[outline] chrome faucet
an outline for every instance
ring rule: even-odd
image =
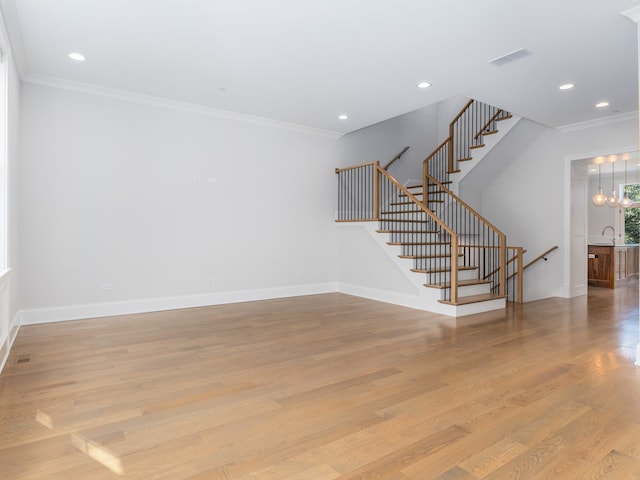
[[[602,235],[604,236],[605,232],[607,229],[611,229],[612,233],[612,243],[614,246],[616,242],[615,235],[615,230],[613,226],[608,225],[604,227],[602,231]]]

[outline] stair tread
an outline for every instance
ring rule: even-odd
[[[414,219],[397,219],[394,218],[390,219],[382,219],[378,221],[382,222],[391,223],[395,222],[404,223],[423,223],[427,220],[425,219],[420,219],[422,220]]]
[[[458,280],[458,286],[468,286],[486,284],[492,283],[488,280],[471,279],[469,280]],[[424,284],[424,286],[430,288],[443,289],[450,288],[451,284],[450,282],[440,282],[442,283],[430,284]]]
[[[480,134],[484,136],[488,135],[492,135],[498,133],[498,130],[488,130],[490,131],[485,131]]]
[[[510,113],[503,117],[497,118],[496,117],[495,121],[501,121],[509,119],[513,117],[514,116]]]
[[[423,213],[425,212],[421,209],[417,208],[417,209],[402,210],[390,211],[385,211],[379,213],[382,215],[387,215],[405,213]]]
[[[487,294],[480,294],[476,295],[459,297],[455,303],[449,300],[438,300],[440,303],[457,306],[483,302],[488,301],[507,298],[505,295]]]
[[[446,258],[450,258],[450,254],[439,254],[435,255],[398,255],[399,258],[408,259],[425,259]],[[460,253],[459,252],[458,257],[462,257],[463,255],[464,254]]]
[[[456,161],[460,162],[464,162],[473,160],[473,157],[464,157],[466,158],[461,158]]]
[[[388,245],[405,246],[417,246],[421,245],[426,246],[437,246],[450,245],[450,242],[387,242]]]
[[[476,145],[473,145],[468,148],[473,149],[481,148],[485,146],[485,144],[480,144]]]
[[[417,188],[421,188],[424,186],[422,185],[414,185],[410,187],[404,187],[408,189],[410,188],[414,189]],[[447,181],[439,182],[442,183],[444,185],[451,184],[454,182],[450,180],[449,180]],[[437,186],[437,185],[430,184],[429,186],[432,187]],[[416,195],[419,193],[411,192],[412,194]]]
[[[433,269],[429,270],[423,269],[411,269],[412,272],[419,273],[423,273],[427,274],[432,273],[441,273],[450,271],[450,268],[440,268],[438,269]],[[469,266],[459,266],[457,271],[463,271],[474,270],[478,268],[479,267]]]
[[[410,230],[389,230],[379,229],[381,230],[376,230],[377,233],[385,233],[406,234],[437,234],[441,233],[440,231],[426,230],[416,230],[412,231]]]

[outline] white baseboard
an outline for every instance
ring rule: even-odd
[[[11,348],[18,334],[20,326],[20,315],[21,314],[17,313],[12,321],[7,334],[5,338],[0,342],[0,373],[2,372],[5,366],[8,359]]]
[[[441,314],[449,316],[456,316],[454,307],[444,304],[438,303],[436,298],[426,300],[423,296],[400,293],[360,286],[351,284],[340,283],[336,286],[338,292],[369,299],[429,312],[436,314]],[[429,290],[425,289],[425,295],[428,295]]]
[[[73,305],[60,307],[21,310],[20,315],[20,325],[28,325],[112,316],[207,306],[262,300],[318,294],[336,292],[336,284],[327,283],[296,286],[277,287],[254,290],[233,291],[186,296],[145,299],[96,304]]]
[[[582,285],[573,287],[565,284],[556,292],[552,296],[564,298],[571,298],[579,296],[587,295],[588,291],[588,285]]]

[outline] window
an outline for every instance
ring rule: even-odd
[[[636,244],[640,243],[640,184],[630,184],[624,186],[624,191],[632,202],[632,206],[624,210],[624,237],[625,243]]]

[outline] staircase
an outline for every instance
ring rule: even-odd
[[[388,234],[388,245],[400,247],[399,258],[413,261],[410,271],[424,275],[423,287],[439,290],[440,303],[460,305],[503,299],[504,296],[491,294],[491,281],[480,278],[478,265],[471,261],[470,257],[459,245],[457,254],[452,255],[451,235],[443,231],[435,221],[431,220],[418,204],[406,200],[407,196],[401,193],[397,201],[390,202],[386,210],[380,212],[379,228],[376,233]],[[458,262],[457,275],[458,295],[454,303],[451,299],[451,262]],[[422,198],[422,185],[407,188],[419,202]],[[443,200],[435,199],[429,203],[442,204]],[[493,302],[503,306],[505,302]]]
[[[449,137],[423,161],[423,184],[403,186],[376,162],[337,170],[340,185],[338,222],[378,222],[378,227],[372,233],[385,239],[386,248],[403,264],[408,276],[420,279],[420,297],[424,297],[424,310],[436,311],[456,316],[504,308],[508,297],[507,282],[508,269],[506,236],[457,196],[457,184],[463,175],[477,164],[477,153],[487,149],[488,138],[500,138],[499,125],[512,119],[512,115],[500,109],[471,100],[450,124]]]

